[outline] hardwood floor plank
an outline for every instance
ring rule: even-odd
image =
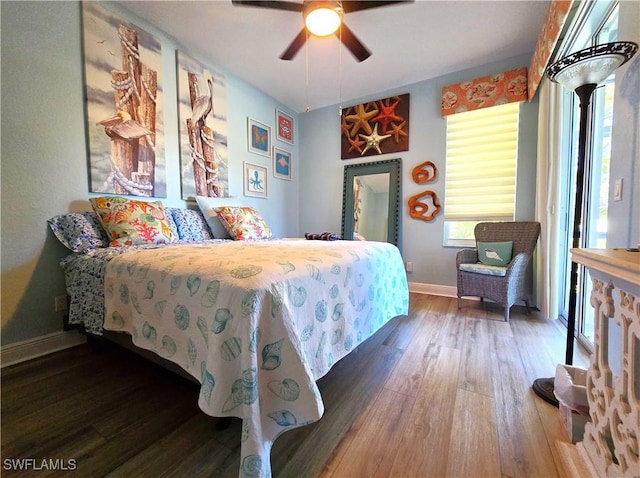
[[[538,377],[551,377],[555,376],[556,364],[565,362],[566,337],[558,334],[558,327],[552,321],[542,318],[539,312],[534,312],[529,320],[515,320],[512,326],[515,332],[514,336],[518,344],[528,380],[532,382]],[[574,365],[586,368],[588,364],[588,358],[582,349],[576,346],[574,350]]]
[[[353,439],[333,474],[334,477],[359,477],[368,478],[388,476],[397,452],[397,444],[401,438],[407,421],[410,417],[410,411],[413,405],[415,398],[387,389],[382,389],[366,416],[366,420],[360,431]]]
[[[397,348],[404,351],[413,338],[421,322],[422,318],[430,309],[433,304],[432,299],[433,296],[421,295],[410,301],[409,314],[396,320],[401,321],[401,326],[396,327],[389,335],[385,341],[384,345]]]
[[[442,324],[442,316],[437,316],[427,312],[422,315],[420,323],[416,329],[414,336],[407,348],[393,374],[389,376],[385,388],[410,396],[416,396],[417,392],[421,385],[423,379],[429,346],[435,339]]]
[[[139,453],[163,437],[169,434],[181,424],[193,417],[193,410],[180,401],[173,405],[157,411],[153,419],[135,421],[131,426],[119,433],[116,439],[110,440],[100,448],[100,454],[93,453],[78,457],[78,470],[84,473],[88,472],[93,476],[105,476],[109,473],[133,458]],[[197,412],[199,417],[202,418],[201,412]],[[166,452],[170,453],[170,448],[166,448]],[[179,455],[174,458],[179,459]]]
[[[118,367],[101,367],[98,361],[105,359],[89,353],[80,358],[72,354],[67,360],[62,360],[57,357],[54,361],[53,373],[48,367],[40,367],[41,371],[37,368],[27,373],[27,379],[23,379],[21,376],[3,377],[2,389],[6,393],[7,399],[3,406],[3,412],[12,414],[16,418],[23,418],[54,402],[82,392],[88,388],[98,386],[103,382],[118,379]],[[29,400],[11,398],[28,396]]]
[[[34,458],[37,462],[41,464],[43,460],[53,459],[54,460],[62,460],[67,466],[71,466],[71,460],[75,460],[78,457],[97,450],[108,441],[103,437],[91,426],[87,426],[83,428],[71,430],[69,434],[62,436],[55,440],[48,442],[39,448],[29,452],[29,456],[24,458]],[[7,470],[5,468],[2,473],[4,477],[18,476],[21,478],[60,476],[60,470],[57,469],[53,470],[44,469],[36,470],[25,470],[17,472],[16,470]],[[19,458],[14,455],[10,458]],[[3,457],[7,456],[3,452]]]
[[[196,413],[173,430],[141,451],[108,474],[107,477],[132,476],[161,476],[166,473],[171,475],[184,458],[189,456],[194,450],[198,450],[205,443],[212,456],[221,455],[217,459],[223,462],[225,457],[231,453],[230,449],[223,446],[215,440],[215,425],[216,419],[200,413]],[[215,468],[217,460],[208,463]]]
[[[465,324],[465,319],[464,315],[460,314],[457,305],[457,299],[441,297],[435,299],[441,302],[432,310],[431,314],[441,325],[437,333],[434,343],[447,347],[461,349],[464,338]]]
[[[167,407],[177,400],[192,401],[194,395],[198,393],[196,388],[190,389],[183,388],[179,383],[173,386],[172,394],[162,393],[157,386],[152,386],[140,388],[133,391],[127,396],[126,406],[114,408],[105,412],[94,418],[92,422],[94,427],[101,435],[108,439],[112,439],[136,421],[152,419],[156,411]],[[199,414],[199,409],[195,406],[193,412]]]
[[[550,447],[545,435],[535,402],[540,399],[533,394],[523,369],[517,344],[509,337],[498,335],[493,337],[492,359],[494,370],[494,390],[502,472],[510,476],[552,477],[559,476]]]
[[[335,448],[331,456],[326,462],[318,478],[331,478],[334,474],[336,469],[346,454],[351,444],[365,424],[370,410],[375,403],[375,399],[362,401],[362,408],[361,410],[354,419],[350,427]],[[378,393],[382,390],[381,386]]]
[[[103,359],[99,356],[86,353],[91,349],[86,345],[80,345],[72,348],[42,356],[4,368],[0,377],[2,388],[10,392],[14,391],[13,387],[28,386],[54,375],[59,375],[74,369],[88,363]]]
[[[485,478],[500,477],[501,473],[500,461],[494,404],[492,398],[464,390],[458,390],[455,401],[453,424],[449,445],[446,477],[460,477],[477,476]]]
[[[325,407],[325,414],[319,422],[286,433],[277,439],[273,447],[272,464],[274,475],[283,476],[318,476],[346,436],[352,432],[351,428],[368,404],[374,401],[389,374],[394,370],[401,354],[400,350],[380,345],[371,355],[363,353],[360,359],[363,363],[363,367],[352,367],[356,374],[349,373],[349,379],[344,379],[337,374],[332,375],[333,370],[328,374],[319,386]],[[347,385],[347,387],[336,387],[339,382]],[[291,445],[292,440],[299,443],[297,447]],[[349,355],[342,360],[349,360]]]
[[[555,444],[559,442],[564,442],[567,444],[571,444],[570,438],[559,417],[559,409],[540,399],[534,400],[542,426],[558,472],[559,477],[566,478],[565,468],[562,466],[563,458],[562,452]]]
[[[534,312],[529,320],[513,320],[514,335],[523,366],[526,381],[530,386],[536,378],[554,376],[557,363],[564,362],[564,338],[558,335],[556,327],[551,322],[540,317],[540,312]],[[534,401],[547,441],[560,476],[565,476],[564,469],[561,465],[562,457],[554,443],[559,440],[569,441],[568,435],[562,424],[558,419],[558,409],[540,399]]]
[[[156,475],[159,478],[174,478],[197,477],[223,478],[225,477],[236,478],[238,475],[238,468],[240,461],[240,450],[239,445],[234,451],[209,440],[200,446],[196,448],[190,453],[180,458],[171,466],[166,470]]]
[[[570,443],[562,442],[555,442],[561,461],[560,469],[564,471],[565,476],[573,478],[598,478],[598,473],[590,462],[585,462],[576,446]]]
[[[534,379],[541,377],[554,376],[556,365],[564,362],[564,338],[558,337],[554,326],[547,321],[536,318],[532,318],[532,320],[526,321],[518,320],[513,322],[513,327],[516,332],[516,341],[519,345],[520,351],[528,381],[532,383]]]
[[[464,321],[466,325],[464,334],[465,340],[464,346],[462,350],[462,365],[460,368],[458,386],[462,389],[491,397],[493,397],[493,371],[491,359],[491,350],[492,344],[489,330],[490,324],[487,320],[475,318],[468,318]]]
[[[424,379],[421,384],[403,436],[397,448],[397,454],[389,476],[403,478],[435,477],[444,476],[446,471],[450,434],[453,426],[454,404],[457,387],[457,377],[461,359],[460,350],[433,345],[429,350],[425,367],[423,371]]]
[[[29,415],[8,422],[3,420],[2,454],[17,457],[27,456],[40,448],[48,442],[54,441],[67,434],[74,428],[85,426],[90,421],[92,416],[97,416],[126,402],[127,396],[139,387],[143,386],[140,376],[110,381],[112,385],[107,388],[102,385],[97,385],[82,392],[43,407]],[[5,436],[9,437],[5,442]]]

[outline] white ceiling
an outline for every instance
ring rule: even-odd
[[[372,52],[371,57],[359,64],[335,36],[311,39],[292,61],[279,60],[280,55],[302,28],[302,15],[295,12],[236,6],[229,0],[207,1],[141,1],[117,0],[118,4],[174,37],[187,53],[196,53],[211,61],[211,67],[218,66],[252,84],[296,112],[333,105],[350,106],[355,99],[446,74],[533,52],[549,4],[548,0],[455,0],[439,1],[423,0],[345,14],[344,22]]]

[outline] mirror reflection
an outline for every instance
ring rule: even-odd
[[[354,177],[353,185],[354,189],[354,216],[353,239],[358,240],[366,240],[386,242],[388,235],[388,223],[389,213],[388,209],[389,195],[389,173],[378,173],[380,174],[360,175]]]
[[[385,242],[390,242],[400,247],[400,237],[401,159],[396,159],[389,160],[347,165],[344,169],[342,238],[346,240],[363,240]]]

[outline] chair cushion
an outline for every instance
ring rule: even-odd
[[[475,263],[471,264],[467,263],[459,264],[459,269],[463,271],[481,274],[485,275],[498,276],[504,277],[506,275],[507,269],[506,267],[483,264],[484,263]]]
[[[513,241],[506,241],[502,242],[477,242],[478,258],[483,264],[495,266],[504,266],[508,265],[512,257]]]

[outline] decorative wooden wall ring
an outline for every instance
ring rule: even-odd
[[[437,168],[434,163],[430,161],[426,161],[416,166],[412,171],[412,175],[413,179],[417,184],[421,184],[434,181],[437,175]]]
[[[433,191],[428,190],[424,192],[410,197],[408,203],[410,216],[416,219],[420,219],[426,221],[432,221],[440,211],[441,207],[437,194]],[[425,202],[420,202],[420,199],[427,196],[431,197],[431,201],[433,208],[429,214],[430,209],[430,205]]]

